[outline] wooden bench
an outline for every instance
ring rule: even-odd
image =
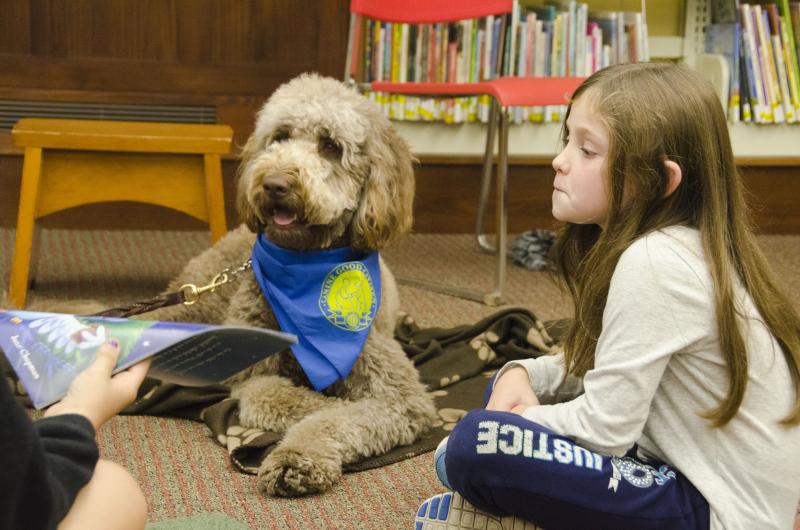
[[[208,224],[210,229],[212,244],[226,233],[226,225],[220,156],[230,151],[232,132],[229,126],[162,123],[24,118],[18,121],[12,132],[14,144],[24,148],[24,158],[17,225],[9,289],[9,303],[15,308],[24,308],[31,266],[31,256],[38,255],[36,219],[65,209],[92,203],[116,201],[133,201],[163,206],[183,212]]]

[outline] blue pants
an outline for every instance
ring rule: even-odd
[[[709,509],[706,500],[680,472],[661,462],[636,460],[632,451],[624,457],[610,457],[592,452],[540,425],[513,413],[478,409],[472,411],[457,424],[446,443],[436,451],[437,469],[443,482],[481,510],[500,516],[514,515],[550,530],[601,529],[618,530],[709,529]]]

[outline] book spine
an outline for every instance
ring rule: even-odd
[[[424,26],[414,25],[412,27],[414,31],[414,48],[413,75],[411,79],[418,83],[422,81],[424,73],[423,72],[423,66],[424,42],[423,40]]]
[[[728,114],[730,119],[734,124],[740,121],[741,82],[740,75],[741,70],[739,65],[740,59],[740,54],[739,50],[740,44],[740,27],[738,23],[733,23],[733,52],[731,60],[732,67],[730,75],[731,75]]]
[[[616,13],[615,25],[616,27],[616,43],[617,51],[616,62],[617,64],[621,63],[628,62],[628,54],[626,49],[626,45],[624,19],[624,13],[620,11]]]
[[[561,25],[562,25],[560,46],[559,53],[559,76],[568,76],[569,74],[568,68],[569,64],[569,28],[570,26],[569,13],[563,11],[561,19]]]
[[[486,18],[485,25],[483,59],[484,61],[481,80],[487,80],[492,78],[493,66],[494,27],[494,16],[492,14]]]
[[[742,91],[741,100],[741,116],[744,121],[753,122],[757,121],[757,99],[755,91],[755,86],[752,68],[752,61],[749,50],[744,22],[740,15],[737,23],[739,30],[740,77],[740,86]],[[738,11],[741,12],[741,6]]]
[[[373,47],[373,41],[372,34],[374,22],[370,19],[365,19],[364,23],[363,40],[363,66],[363,80],[368,83],[373,80],[372,71]]]
[[[399,53],[398,80],[400,82],[408,82],[409,78],[410,40],[410,25],[406,23],[400,24],[400,44],[398,48]]]
[[[740,94],[740,112],[741,120],[745,122],[749,122],[753,121],[751,105],[751,90],[750,86],[752,81],[748,73],[748,58],[746,52],[746,46],[744,46],[743,34],[741,24],[737,22],[738,32],[737,36],[738,42],[739,64]]]
[[[789,87],[788,73],[784,59],[783,46],[778,36],[772,36],[772,40],[776,71],[777,71],[783,109],[787,122],[792,123],[796,121],[794,110],[794,105],[792,102],[791,91]]]
[[[449,47],[451,28],[451,24],[442,24],[441,31],[438,37],[439,41],[439,71],[437,75],[437,81],[442,82],[447,82],[450,68],[449,67],[450,56],[449,55]]]
[[[481,48],[482,30],[479,29],[479,19],[473,19],[472,24],[471,33],[472,49],[470,82],[479,82],[481,62]],[[476,96],[468,97],[468,104],[467,121],[472,122],[477,121],[478,109],[478,100]]]
[[[552,21],[548,21],[546,24],[543,24],[544,40],[543,56],[544,60],[543,65],[543,76],[552,76],[553,67],[552,64],[552,50],[554,42],[554,25]]]
[[[800,68],[798,68],[798,55],[800,52],[798,37],[800,37],[800,2],[789,2],[786,0],[780,0],[781,23],[783,39],[786,55],[785,59],[790,80],[790,87],[792,91],[792,100],[795,111],[795,115],[800,121]],[[792,5],[797,8],[793,12]]]
[[[752,80],[754,91],[750,94],[755,94],[756,103],[753,107],[753,111],[756,123],[765,123],[772,122],[772,116],[770,112],[766,97],[760,59],[756,42],[755,31],[751,6],[747,4],[740,5],[741,13],[741,18],[745,28],[745,38],[747,47],[749,73]]]
[[[794,43],[796,48],[795,53],[800,63],[800,1],[789,2],[789,4],[787,12],[791,19],[791,25]]]
[[[576,17],[576,66],[575,75],[579,76],[583,76],[587,75],[588,67],[590,61],[587,57],[587,50],[591,48],[589,45],[588,30],[588,5],[584,3],[577,4]]]
[[[452,83],[456,82],[458,73],[458,31],[453,24],[451,30],[452,38],[448,43],[448,61],[447,82]],[[443,100],[445,107],[444,115],[446,123],[454,123],[455,117],[454,110],[455,102],[451,99]]]
[[[792,101],[788,73],[784,59],[784,47],[781,36],[781,27],[780,18],[776,4],[770,4],[765,6],[770,34],[769,33],[777,76],[778,86],[780,90],[781,102],[786,122],[793,123],[795,119],[794,105]]]
[[[428,26],[428,43],[427,47],[428,51],[427,72],[427,82],[436,82],[437,63],[438,59],[437,54],[438,49],[436,41],[437,37],[436,25],[432,24]]]
[[[562,49],[562,43],[561,45],[563,27],[561,14],[558,14],[555,19],[553,26],[553,32],[551,52],[551,69],[550,76],[556,77],[561,75],[560,68],[560,56]]]
[[[382,24],[376,24],[375,30],[373,52],[375,56],[374,61],[374,74],[373,79],[376,81],[383,81],[383,63],[385,31]]]
[[[588,64],[588,68],[583,75],[590,75],[595,72],[600,68],[601,53],[602,47],[602,36],[600,26],[595,22],[589,22],[587,25],[587,31],[591,48],[591,59]]]
[[[519,25],[518,48],[516,55],[516,65],[514,75],[519,76],[525,76],[525,66],[526,50],[528,46],[527,35],[528,37],[527,24],[527,20],[521,20]]]
[[[627,60],[630,62],[636,62],[637,58],[638,51],[637,44],[637,31],[635,23],[630,22],[625,24],[626,34]]]
[[[500,45],[504,40],[502,19],[495,19],[492,37],[492,52],[490,72],[491,78],[495,78],[499,76],[501,71],[500,50]]]
[[[436,41],[437,50],[436,55],[437,59],[437,68],[435,78],[436,82],[444,82],[446,79],[445,73],[447,70],[447,64],[448,36],[449,32],[447,24],[437,24]]]
[[[479,82],[485,78],[486,73],[484,69],[486,63],[485,59],[486,55],[486,32],[484,28],[479,28],[476,33],[476,48],[474,54],[476,67],[473,81]]]
[[[577,71],[576,63],[577,57],[576,51],[577,37],[577,25],[576,0],[569,0],[567,7],[567,34],[565,60],[565,73],[569,76],[575,76]]]
[[[393,37],[394,31],[392,23],[386,23],[384,29],[384,45],[383,68],[383,72],[382,81],[391,81],[392,77]]]
[[[471,20],[465,20],[460,22],[460,29],[461,27],[459,42],[460,45],[458,49],[459,53],[459,59],[457,77],[457,82],[461,83],[465,83],[469,81],[471,67],[470,62],[472,54],[471,29]]]
[[[785,121],[785,117],[782,106],[780,92],[777,81],[777,74],[775,70],[771,42],[768,36],[769,32],[766,26],[764,17],[766,14],[762,9],[760,5],[756,4],[752,6],[753,10],[754,24],[762,68],[762,73],[764,78],[765,92],[772,117],[772,121],[779,123]]]
[[[536,27],[536,13],[528,13],[526,23],[526,46],[524,58],[524,66],[523,71],[525,76],[532,76],[534,69],[534,57],[536,45],[535,39]]]

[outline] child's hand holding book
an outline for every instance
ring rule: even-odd
[[[88,418],[96,430],[135,399],[139,388],[150,366],[151,359],[147,358],[112,376],[112,371],[116,365],[120,354],[120,345],[116,339],[111,339],[99,347],[93,362],[75,378],[64,397],[45,411],[45,417],[71,413],[83,415]]]

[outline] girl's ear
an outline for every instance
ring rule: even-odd
[[[682,171],[679,165],[674,161],[667,159],[665,163],[667,174],[667,183],[664,195],[664,198],[669,197],[677,188],[681,182],[682,178]]]

